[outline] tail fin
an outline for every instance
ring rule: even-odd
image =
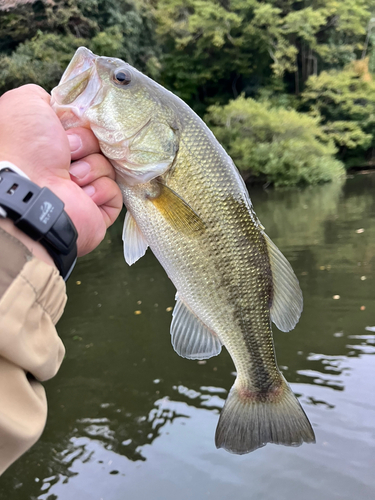
[[[220,416],[215,437],[216,448],[223,448],[232,453],[243,454],[250,452],[269,443],[281,444],[289,446],[298,446],[305,442],[315,442],[315,435],[310,423],[300,404],[285,380],[283,378],[283,384],[278,390],[278,395],[267,398],[267,395],[258,396],[239,392],[235,384],[232,388]]]

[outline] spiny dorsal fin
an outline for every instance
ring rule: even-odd
[[[200,233],[205,230],[205,225],[198,215],[179,195],[166,185],[159,182],[160,194],[154,198],[150,198],[150,200],[163,216],[175,229],[191,235]]]
[[[171,338],[172,344],[175,350],[180,356],[191,359],[206,359],[219,354],[222,346],[220,339],[205,326],[184,303],[176,294],[176,304],[173,312],[173,316],[171,326]]]
[[[274,289],[272,304],[270,311],[271,319],[280,330],[285,331],[289,331],[294,328],[300,317],[303,307],[303,299],[298,280],[289,262],[266,234],[264,234],[268,249],[270,261],[273,280],[273,291]]]
[[[140,231],[132,215],[127,211],[124,222],[122,240],[123,238],[123,245],[125,261],[126,261],[128,265],[131,265],[144,255],[147,249],[148,245],[143,235]]]

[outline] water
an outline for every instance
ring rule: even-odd
[[[40,442],[8,470],[0,481],[0,500],[114,500],[121,499],[183,500],[208,499],[225,500],[233,496],[238,500],[296,500],[371,499],[375,497],[375,208],[375,175],[357,175],[343,186],[332,184],[300,191],[280,192],[251,190],[254,206],[269,235],[290,260],[300,281],[305,303],[302,317],[294,332],[284,333],[273,329],[279,364],[306,411],[315,429],[318,444],[291,448],[269,445],[248,455],[236,456],[214,447],[214,435],[219,413],[234,378],[232,361],[226,352],[203,363],[179,358],[170,345],[169,332],[175,289],[150,251],[130,269],[123,261],[121,242],[121,220],[110,230],[106,239],[97,251],[81,260],[68,284],[69,304],[57,328],[67,348],[67,355],[59,374],[46,385],[49,402],[48,424]]]

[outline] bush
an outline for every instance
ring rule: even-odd
[[[225,106],[211,106],[206,117],[207,122],[220,142],[222,143],[241,171],[272,183],[276,186],[285,186],[315,184],[332,180],[344,174],[342,163],[333,157],[336,151],[333,142],[321,128],[318,119],[291,109],[287,109],[280,107],[274,108],[266,101],[258,102],[250,98],[240,97]]]
[[[333,70],[328,72],[323,72],[318,76],[311,76],[307,82],[306,88],[302,95],[303,109],[307,110],[312,114],[320,117],[323,128],[328,136],[333,139],[339,151],[338,157],[345,162],[347,167],[354,166],[363,166],[369,159],[372,150],[375,146],[375,84],[368,72],[367,59],[351,63],[344,71]]]

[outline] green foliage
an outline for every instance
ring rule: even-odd
[[[280,107],[297,109],[300,104],[299,98],[293,94],[287,94],[285,87],[279,78],[272,79],[270,84],[260,89],[256,96],[256,100],[267,103],[273,107]]]
[[[375,148],[375,84],[367,72],[360,72],[357,65],[352,64],[343,71],[332,70],[328,72],[323,72],[317,77],[312,76],[307,82],[306,88],[302,96],[303,107],[315,115],[320,117],[325,131],[335,142],[339,150],[339,157],[349,166],[362,166],[365,162],[365,157],[370,148]]]
[[[8,53],[15,49],[18,44],[31,39],[40,31],[44,33],[52,33],[62,35],[72,34],[78,37],[83,37],[88,38],[92,36],[97,28],[97,23],[85,16],[81,10],[85,3],[92,4],[91,0],[85,0],[81,2],[79,8],[74,0],[57,0],[53,2],[45,0],[39,0],[26,3],[21,3],[13,2],[16,6],[8,11],[6,5],[1,8],[0,23],[0,51]]]
[[[84,0],[78,3],[71,0],[58,0],[51,2],[45,0],[23,4],[9,11],[0,10],[0,93],[24,83],[36,83],[49,90],[58,83],[60,77],[75,50],[81,45],[86,46],[100,54],[123,58],[143,71],[152,66],[149,61],[154,61],[158,50],[155,46],[152,11],[147,6],[146,1],[118,0]]]
[[[148,0],[85,0],[79,4],[84,15],[96,22],[96,34],[92,41],[88,41],[87,46],[100,55],[109,55],[122,58],[142,71],[147,71],[149,61],[157,59],[159,54],[159,48],[155,41],[155,23],[152,8]]]
[[[342,70],[349,63],[368,53],[370,69],[375,71],[375,23],[370,19],[375,9],[375,0],[221,0],[45,0],[31,0],[27,2],[0,2],[0,93],[25,83],[35,82],[48,90],[55,86],[76,48],[82,44],[100,55],[110,55],[127,61],[179,95],[202,116],[210,105],[209,118],[217,121],[216,127],[220,135],[224,125],[219,125],[219,115],[233,111],[243,98],[227,106],[228,101],[242,93],[259,101],[243,101],[247,113],[258,122],[262,116],[263,129],[270,131],[272,137],[262,138],[258,128],[255,136],[245,135],[238,124],[251,118],[233,119],[235,134],[231,132],[222,139],[243,170],[250,164],[252,174],[265,177],[276,184],[319,182],[328,178],[341,168],[332,159],[334,143],[338,149],[338,156],[348,165],[362,165],[375,151],[374,123],[375,109],[374,85],[368,72],[365,76],[352,66]],[[285,121],[287,130],[294,130],[294,137],[283,135],[267,116]],[[306,122],[292,108],[309,113]]]
[[[258,90],[261,79],[271,76],[267,50],[261,38],[248,26],[257,0],[230,0],[223,2],[216,0],[157,0],[156,7],[157,32],[159,42],[164,49],[160,59],[160,80],[163,84],[176,92],[199,112],[203,112],[208,103],[223,102],[236,95],[245,88]]]
[[[38,33],[34,38],[20,45],[11,56],[4,56],[0,57],[0,94],[15,87],[28,83],[37,83],[49,91],[57,84],[62,74],[70,60],[73,53],[79,46],[84,44],[85,40],[75,37],[72,35],[61,36],[50,34]]]
[[[122,51],[124,44],[124,37],[122,32],[118,26],[113,26],[104,31],[99,32],[91,41],[90,45],[90,49],[96,54],[102,56],[110,54],[114,57],[120,57],[119,55]]]
[[[206,119],[216,136],[222,143],[240,170],[261,178],[278,186],[313,184],[329,181],[342,175],[344,171],[341,163],[334,159],[335,148],[332,142],[321,128],[318,119],[298,112],[294,110],[280,107],[276,108],[271,107],[267,102],[258,102],[252,99],[241,96],[224,107],[216,105],[209,108]]]
[[[366,34],[366,28],[375,5],[375,0],[316,0],[311,2],[244,0],[158,0],[156,4],[157,31],[160,43],[166,48],[161,57],[161,68],[160,77],[164,84],[178,91],[181,97],[193,105],[203,99],[209,103],[214,99],[222,103],[244,91],[248,95],[254,95],[273,76],[285,79],[297,95],[310,75],[328,67],[341,67],[356,57],[362,49]]]

